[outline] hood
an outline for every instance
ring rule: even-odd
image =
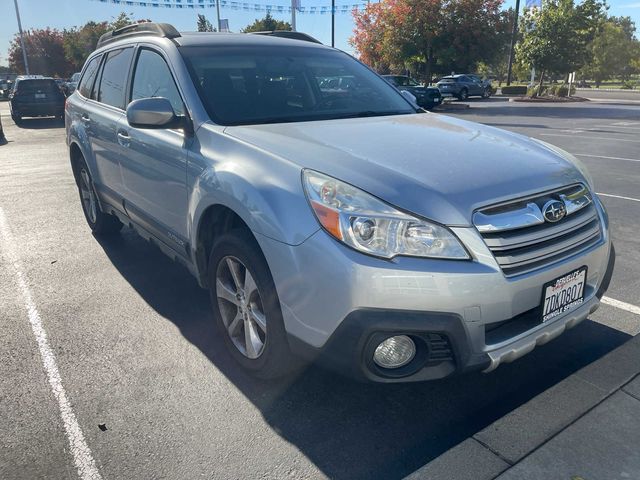
[[[301,167],[313,169],[349,183],[397,207],[447,225],[469,226],[474,210],[480,207],[577,182],[587,183],[571,160],[529,138],[494,128],[441,115],[429,113],[381,117],[227,127],[225,133],[295,163]]]

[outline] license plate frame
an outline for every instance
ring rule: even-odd
[[[549,282],[545,283],[542,289],[541,308],[541,315],[542,323],[546,323],[563,314],[578,307],[584,303],[584,298],[588,269],[586,264],[561,276]],[[570,293],[562,295],[565,291]]]
[[[46,99],[46,94],[42,93],[36,93],[35,95],[35,99]]]

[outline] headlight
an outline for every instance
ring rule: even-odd
[[[454,259],[469,259],[470,257],[455,236],[445,227],[411,216],[394,208],[371,195],[339,180],[312,170],[303,170],[303,181],[305,192],[317,219],[327,232],[337,239],[361,252],[385,258],[391,258],[397,255]]]

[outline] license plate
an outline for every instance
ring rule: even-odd
[[[36,93],[35,96],[36,99],[42,99],[46,98],[46,94]]]
[[[546,284],[543,288],[543,314],[542,321],[546,322],[582,304],[584,300],[584,293],[587,271],[587,267],[584,266]]]

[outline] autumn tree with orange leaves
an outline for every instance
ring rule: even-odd
[[[433,72],[448,73],[452,71],[472,71],[478,62],[491,60],[508,40],[508,33],[512,13],[501,11],[502,0],[381,0],[381,2],[367,5],[364,9],[354,11],[355,29],[350,42],[364,62],[382,72],[405,69],[409,64],[417,65],[421,75],[427,80],[431,79]]]

